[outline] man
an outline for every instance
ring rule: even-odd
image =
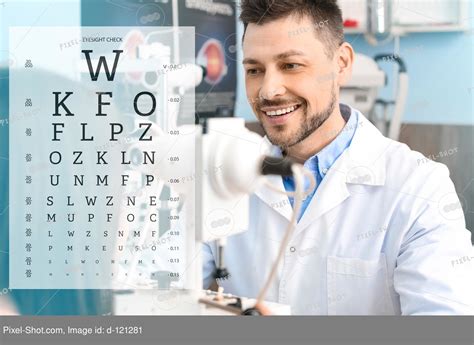
[[[264,299],[290,305],[293,314],[473,314],[473,255],[469,232],[465,228],[464,216],[447,168],[441,164],[424,160],[421,154],[410,150],[407,146],[384,137],[377,130],[360,112],[338,102],[340,87],[350,78],[354,55],[352,47],[343,41],[342,16],[335,0],[243,0],[240,19],[244,22],[243,51],[247,95],[255,114],[278,153],[292,158],[312,171],[319,186],[304,202],[298,222],[279,269],[278,275]],[[292,212],[293,199],[283,198],[270,188],[262,187],[251,197],[250,226],[245,233],[229,237],[224,259],[231,277],[217,282],[228,292],[247,297],[256,297],[269,273]],[[216,255],[216,245],[211,243],[204,246],[204,284],[209,285]],[[293,179],[276,178],[271,181],[282,190],[294,190]]]

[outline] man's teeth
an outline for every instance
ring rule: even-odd
[[[293,111],[298,107],[296,106],[291,106],[291,107],[280,109],[273,111],[264,112],[266,113],[266,115],[271,116],[283,115]]]

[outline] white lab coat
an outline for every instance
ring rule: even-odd
[[[407,145],[385,138],[363,115],[359,113],[359,122],[350,147],[341,155],[328,172],[298,224],[288,246],[276,280],[270,288],[266,300],[291,305],[292,314],[325,314],[334,315],[365,314],[474,314],[474,276],[473,271],[474,255],[471,243],[471,234],[465,227],[464,215],[446,166],[426,159],[422,154],[410,150]],[[219,282],[228,293],[255,298],[268,275],[292,212],[288,199],[263,185],[250,199],[250,225],[248,231],[229,237],[225,251],[225,264],[231,274],[231,278]],[[216,255],[215,243],[204,244],[204,284],[209,285]],[[272,183],[284,190],[281,177],[272,177]]]

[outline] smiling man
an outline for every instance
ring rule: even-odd
[[[425,157],[402,144],[384,137],[359,111],[339,102],[339,90],[350,77],[354,56],[353,48],[344,41],[342,16],[335,0],[243,0],[240,18],[244,24],[243,49],[246,87],[248,99],[276,154],[290,157],[302,164],[314,174],[318,187],[304,200],[296,228],[290,241],[277,276],[265,299],[291,305],[292,314],[473,314],[473,254],[469,232],[465,228],[463,211],[446,166],[434,162],[418,163]],[[269,273],[292,213],[293,199],[278,194],[272,188],[261,187],[251,198],[249,227],[247,231],[229,238],[224,255],[224,261],[231,275],[228,279],[217,281],[228,292],[247,297],[256,297]],[[214,243],[204,245],[204,286],[208,286],[212,281],[217,249]],[[294,191],[293,178],[271,178],[273,186],[287,191]]]
[[[337,105],[338,89],[350,76],[354,53],[352,47],[343,41],[343,30],[339,9],[331,2],[309,2],[305,5],[297,2],[275,1],[255,1],[242,4],[242,13],[241,18],[246,26],[243,43],[247,95],[255,113],[262,124],[270,141],[284,149],[287,154],[299,161],[303,162],[331,142],[344,126],[345,122]],[[261,11],[268,4],[268,13]]]

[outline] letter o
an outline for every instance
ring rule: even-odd
[[[58,151],[53,151],[52,153],[51,151],[49,158],[50,158],[50,162],[53,164],[59,164],[61,162],[62,158],[61,153]],[[56,162],[54,162],[52,157],[55,153],[59,156],[59,160]]]

